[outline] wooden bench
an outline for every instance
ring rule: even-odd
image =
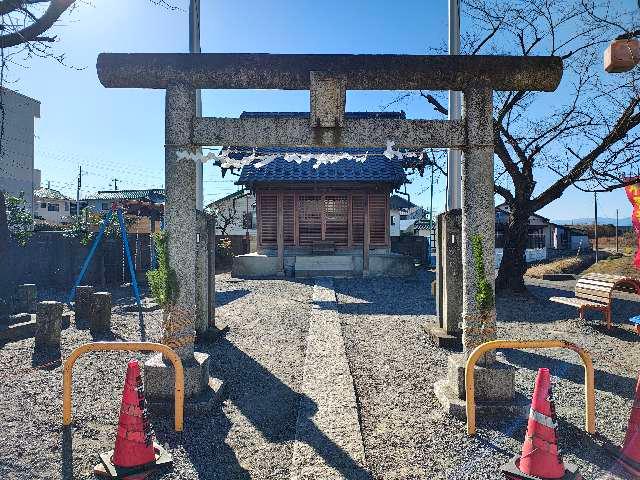
[[[335,254],[335,243],[331,241],[315,241],[312,245],[312,254],[316,255],[329,254]]]
[[[578,308],[580,318],[584,320],[584,311],[588,309],[596,310],[602,312],[606,321],[608,330],[610,329],[612,321],[611,309],[612,293],[614,289],[627,292],[640,294],[640,281],[633,278],[615,275],[593,273],[582,276],[578,280],[575,287],[575,297],[551,297],[549,301],[569,305]]]

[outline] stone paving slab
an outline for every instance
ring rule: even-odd
[[[310,322],[307,340],[302,396],[299,407],[290,478],[296,480],[319,478],[330,480],[335,479],[363,480],[372,478],[365,466],[365,458],[353,380],[349,369],[337,306],[333,280],[326,278],[318,278],[314,286],[312,315]]]

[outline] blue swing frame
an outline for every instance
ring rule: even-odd
[[[110,223],[115,210],[117,216],[126,257],[130,274],[132,287],[140,312],[142,311],[141,299],[134,268],[127,236],[126,228],[122,211],[122,208],[114,203],[110,211],[106,214],[101,223],[98,234],[93,242],[89,252],[83,264],[79,274],[74,284],[66,303],[70,306],[75,297],[77,288],[81,283],[95,253],[104,235],[105,230]]]

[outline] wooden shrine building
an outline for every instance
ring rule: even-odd
[[[298,275],[300,258],[312,256],[316,272],[336,269],[329,266],[351,262],[351,269],[368,274],[371,254],[396,258],[390,251],[390,220],[389,199],[391,192],[407,182],[403,166],[400,160],[387,158],[383,150],[341,149],[337,151],[325,148],[271,149],[263,148],[255,151],[257,161],[243,167],[237,182],[256,194],[257,242],[257,255],[277,258],[276,270],[283,271],[286,265],[293,265]],[[314,154],[325,159],[328,154],[333,156],[331,163],[323,163],[315,159]],[[307,161],[296,161],[291,155],[312,155]],[[269,158],[268,164],[260,165],[263,158]],[[327,256],[342,256],[342,259],[328,259]]]

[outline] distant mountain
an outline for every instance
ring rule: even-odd
[[[552,220],[552,222],[561,225],[569,225],[573,224],[577,225],[584,224],[593,224],[595,218],[591,217],[585,218],[578,218],[570,220]],[[608,224],[615,225],[617,219],[608,217],[598,217],[598,224]],[[619,226],[632,226],[631,217],[625,217],[623,218],[619,218]]]

